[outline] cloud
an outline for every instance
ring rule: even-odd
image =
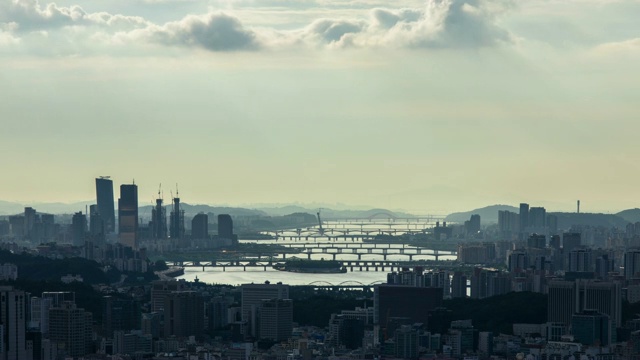
[[[0,25],[3,24],[15,23],[17,32],[59,28],[69,26],[90,26],[94,25],[112,27],[120,29],[128,29],[147,26],[148,22],[141,17],[118,15],[113,15],[105,12],[95,13],[87,13],[81,7],[76,5],[69,7],[59,7],[54,3],[50,3],[43,7],[39,4],[38,0],[5,0],[0,6]]]
[[[492,46],[510,42],[512,37],[507,30],[502,28],[496,24],[496,17],[506,10],[506,6],[501,6],[502,2],[483,0],[429,0],[423,9],[404,9],[400,10],[376,9],[372,12],[372,27],[385,31],[373,34],[371,40],[382,45],[394,45],[421,48],[472,48]]]
[[[511,42],[512,38],[511,33],[496,24],[497,17],[507,9],[508,1],[492,0],[429,0],[423,8],[413,8],[395,9],[375,8],[370,11],[369,19],[337,19],[325,18],[316,20],[301,31],[292,31],[288,33],[292,44],[326,45],[332,47],[395,47],[424,48],[470,48],[489,47]]]
[[[207,50],[214,51],[253,50],[262,47],[255,32],[244,27],[237,18],[221,13],[210,13],[202,16],[190,15],[179,21],[168,23],[162,26],[150,26],[144,29],[133,31],[128,36],[133,39],[140,39],[166,45],[203,48]]]
[[[0,29],[0,47],[5,46],[18,44],[21,41],[10,33],[10,32]]]
[[[397,11],[386,9],[378,8],[371,11],[373,25],[382,28],[389,29],[395,26],[400,22],[414,22],[419,21],[423,14],[419,9],[404,9]]]
[[[631,39],[617,42],[612,42],[601,44],[592,49],[591,54],[597,57],[606,58],[611,58],[618,59],[628,57],[636,57],[640,56],[640,38]]]
[[[6,28],[12,23],[12,34],[41,31],[54,32],[65,32],[69,37],[78,41],[73,48],[81,53],[83,48],[114,44],[126,45],[146,43],[201,49],[217,52],[222,51],[273,49],[296,46],[328,47],[383,48],[473,48],[494,46],[510,42],[512,37],[508,31],[498,25],[497,18],[508,9],[509,0],[428,0],[423,7],[393,9],[373,8],[361,18],[349,12],[347,16],[339,9],[334,9],[330,14],[291,31],[266,27],[253,29],[247,26],[237,17],[213,10],[201,15],[186,15],[180,20],[157,24],[144,18],[104,12],[87,13],[79,6],[60,7],[53,3],[42,5],[36,0],[11,0],[0,5],[0,25]],[[103,47],[101,51],[110,51]]]
[[[315,21],[310,25],[309,25],[304,33],[305,36],[309,36],[320,40],[325,43],[331,43],[340,42],[348,34],[353,34],[361,32],[365,26],[363,23],[357,21],[347,20],[319,19]]]

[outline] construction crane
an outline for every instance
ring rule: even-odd
[[[322,209],[320,208],[317,213],[317,216],[319,224],[319,233],[320,235],[324,235],[324,229],[323,227],[321,218],[320,213]]]

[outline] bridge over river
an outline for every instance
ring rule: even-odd
[[[168,262],[169,265],[178,266],[186,268],[193,267],[201,267],[204,272],[207,268],[212,269],[220,269],[225,272],[228,269],[237,269],[242,268],[243,271],[252,270],[261,270],[265,271],[277,264],[285,264],[287,259],[279,259],[272,257],[263,257],[259,258],[244,258],[224,260],[198,261],[180,261]],[[376,260],[349,260],[345,261],[340,261],[343,267],[350,271],[397,271],[403,268],[426,267],[435,266],[454,263],[451,261],[398,261]]]
[[[432,233],[434,227],[439,225],[440,221],[445,225],[443,216],[433,216],[429,215],[412,218],[399,218],[387,213],[374,214],[384,218],[372,217],[366,218],[336,219],[322,221],[320,218],[317,226],[303,228],[265,232],[265,234],[273,236],[276,240],[305,241],[321,239],[348,240],[357,240],[372,239],[378,235],[428,234],[426,233]]]
[[[312,254],[324,254],[331,255],[333,260],[336,260],[336,255],[343,254],[351,254],[356,255],[358,260],[362,260],[364,257],[381,256],[383,260],[387,260],[388,255],[402,255],[408,257],[408,261],[413,261],[413,257],[419,255],[426,255],[433,256],[437,262],[440,256],[457,256],[457,251],[429,249],[411,246],[406,244],[382,243],[364,243],[332,242],[300,243],[295,242],[293,243],[281,243],[278,245],[296,249],[300,249],[302,253],[307,254],[307,258],[310,259]],[[287,254],[282,254],[284,259]]]

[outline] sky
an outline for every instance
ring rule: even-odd
[[[527,202],[555,211],[572,211],[580,198],[583,211],[616,211],[639,206],[640,104],[640,0],[424,0],[57,0],[3,0],[0,7],[0,200],[23,202],[74,202],[95,199],[94,177],[110,175],[116,186],[136,180],[141,204],[151,203],[161,183],[167,199],[177,183],[184,202],[220,205],[307,203],[338,203],[407,210],[419,214],[466,210],[486,205]]]

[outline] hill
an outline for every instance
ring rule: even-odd
[[[513,206],[507,205],[492,205],[486,207],[480,208],[470,211],[464,212],[460,212],[449,214],[444,220],[448,222],[462,223],[470,219],[471,215],[476,214],[480,215],[482,224],[485,225],[489,223],[498,223],[498,211],[509,211],[518,213],[520,209]]]
[[[638,208],[633,208],[635,209],[630,209],[624,210],[614,215],[616,215],[624,219],[629,222],[635,223],[640,221],[640,209]]]
[[[327,219],[361,218],[366,218],[376,216],[383,219],[389,213],[391,217],[402,218],[413,218],[414,215],[406,213],[377,208],[364,210],[342,209],[323,208],[319,209],[295,205],[291,205],[289,206],[261,208],[256,209],[266,213],[272,216],[280,216],[295,213],[302,213],[315,214],[320,210],[321,212],[321,217]]]

